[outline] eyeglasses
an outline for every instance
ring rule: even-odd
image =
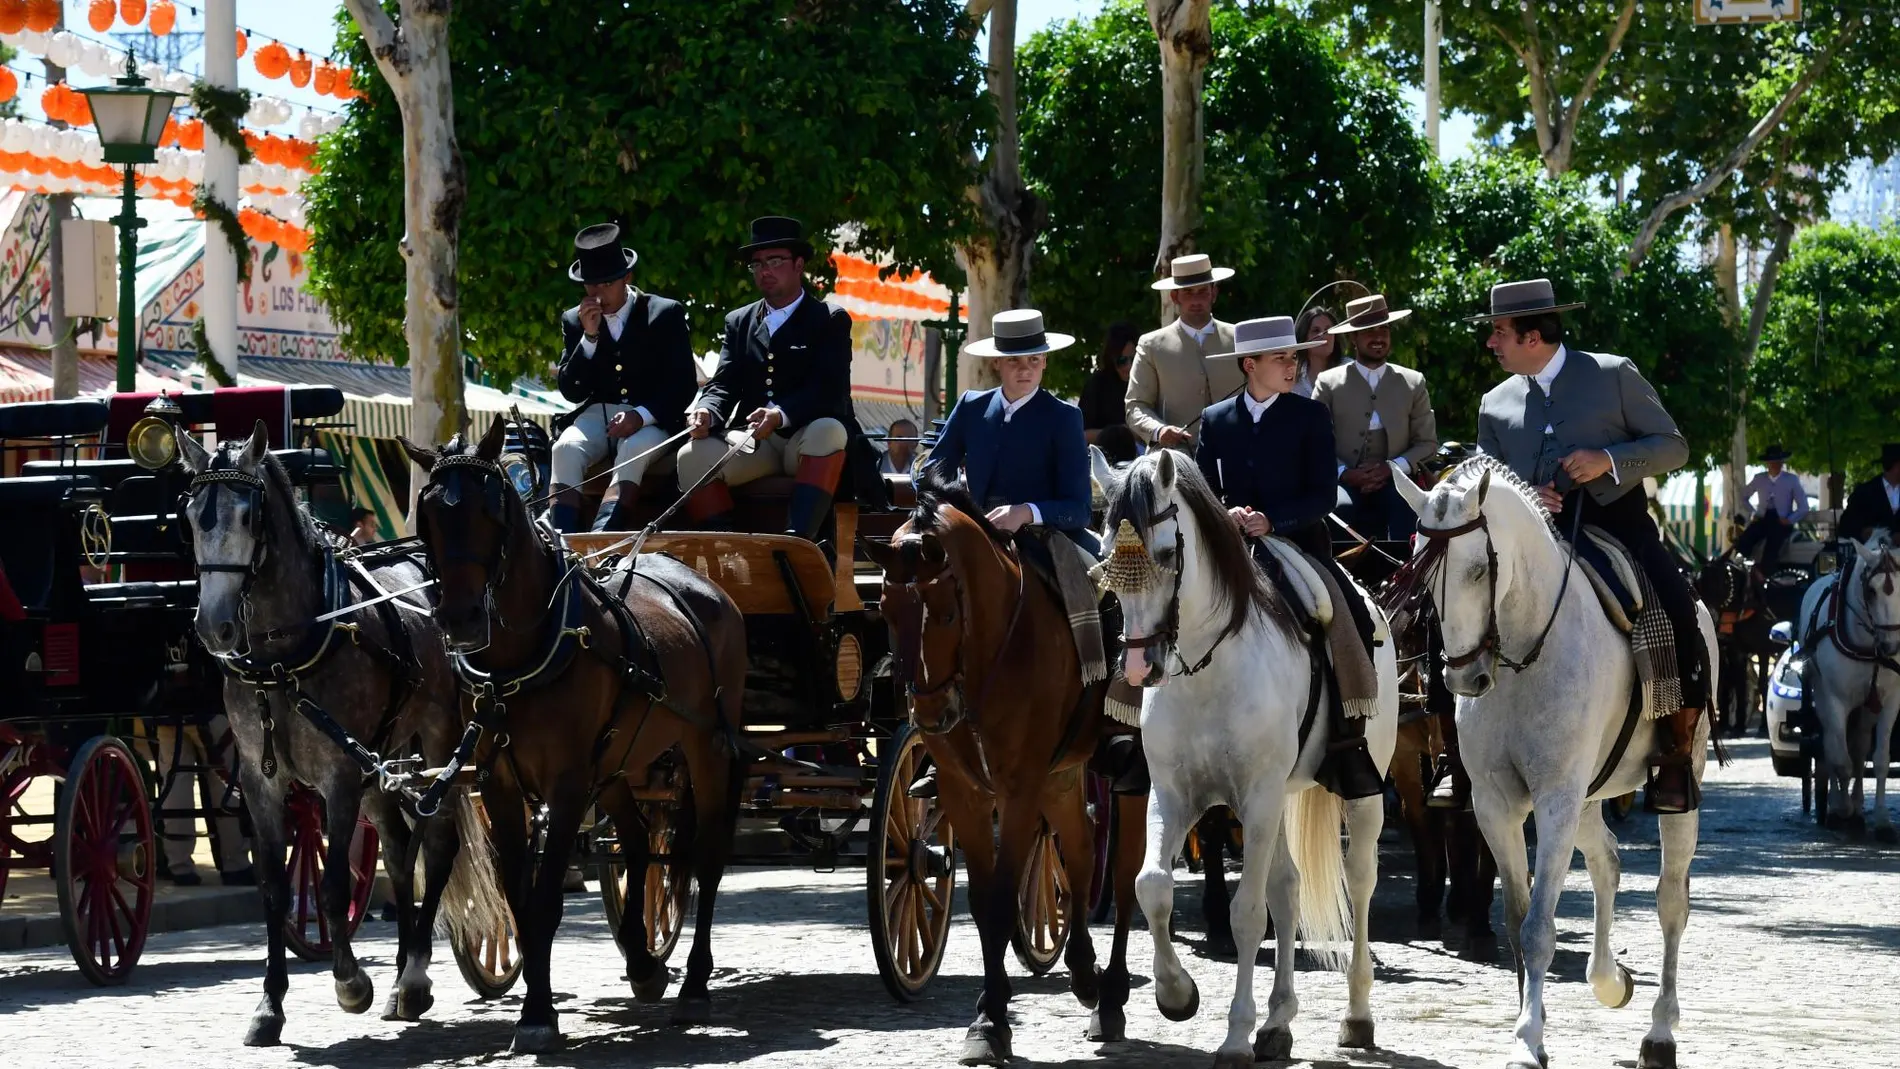
[[[748,266],[751,272],[756,273],[763,268],[776,271],[792,262],[793,257],[783,256],[768,256],[750,261]]]

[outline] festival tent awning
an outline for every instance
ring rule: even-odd
[[[53,400],[52,354],[46,350],[13,345],[0,345],[0,403]],[[83,354],[79,364],[79,394],[84,395],[110,394],[116,387],[116,365],[112,360]],[[147,364],[137,368],[137,389],[141,391],[162,390],[179,390],[189,388],[181,376],[165,367]]]

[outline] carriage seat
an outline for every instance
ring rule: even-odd
[[[93,584],[85,588],[87,599],[95,605],[163,604],[168,606],[187,607],[196,605],[197,580],[176,580]]]
[[[12,510],[42,510],[65,501],[74,490],[97,488],[94,480],[83,474],[67,472],[58,474],[33,474],[0,480],[0,506]]]
[[[109,405],[105,400],[91,398],[0,405],[0,439],[8,440],[80,436],[97,434],[106,427]]]
[[[25,462],[21,471],[28,476],[80,475],[101,487],[110,491],[126,479],[148,474],[131,459],[79,459],[75,460],[39,460]]]

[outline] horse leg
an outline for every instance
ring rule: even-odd
[[[979,931],[984,957],[985,980],[976,1019],[967,1030],[960,1062],[966,1065],[1003,1065],[1011,1058],[1011,1030],[1008,1018],[1008,1003],[1013,991],[1006,970],[1006,950],[1017,923],[1019,906],[1018,889],[1041,825],[1040,806],[999,799],[996,865],[988,885]]]
[[[714,962],[710,944],[717,893],[733,847],[743,773],[738,761],[720,742],[708,737],[688,741],[687,753],[694,789],[694,813],[681,849],[690,850],[698,892],[693,943],[688,960],[687,973],[671,1018],[674,1024],[685,1025],[710,1023],[711,1009],[708,982]]]
[[[265,992],[253,1014],[243,1042],[248,1046],[274,1046],[280,1043],[284,1019],[283,1000],[288,987],[284,932],[290,897],[289,879],[286,871],[285,780],[264,777],[246,760],[240,770],[242,789],[249,805],[253,826],[253,856],[263,905],[267,944]]]
[[[1577,846],[1583,854],[1593,887],[1595,921],[1593,948],[1587,965],[1587,976],[1600,1003],[1611,1008],[1620,1008],[1628,1004],[1634,993],[1634,979],[1629,970],[1616,961],[1611,941],[1615,901],[1620,882],[1620,860],[1614,835],[1604,822],[1601,806],[1587,802],[1582,807],[1577,834]]]
[[[1300,874],[1292,858],[1286,835],[1275,833],[1267,879],[1266,897],[1275,934],[1274,981],[1269,1000],[1267,1021],[1255,1037],[1253,1054],[1256,1061],[1285,1061],[1291,1058],[1292,1036],[1289,1025],[1297,1015],[1299,1004],[1295,986],[1297,955],[1296,939],[1299,925],[1299,896]]]
[[[1520,1013],[1516,1027],[1517,1047],[1511,1065],[1543,1069],[1548,1065],[1543,1039],[1545,1020],[1543,989],[1555,952],[1555,913],[1575,847],[1580,814],[1585,804],[1580,793],[1547,794],[1534,805],[1538,840],[1535,873],[1528,910],[1518,935],[1523,977]]]
[[[324,792],[327,844],[321,906],[326,916],[333,949],[333,978],[338,1006],[348,1013],[364,1013],[373,1002],[374,987],[371,979],[354,956],[347,916],[353,901],[354,875],[351,863],[361,801],[361,788],[351,783],[334,783]]]
[[[1067,787],[1051,802],[1046,802],[1043,816],[1053,833],[1072,892],[1065,909],[1068,932],[1064,961],[1070,973],[1071,991],[1084,1007],[1094,1009],[1099,1003],[1100,987],[1096,956],[1089,930],[1087,892],[1093,879],[1094,861],[1094,834],[1087,812],[1081,770],[1066,776]]]
[[[1344,860],[1348,896],[1353,910],[1353,951],[1348,973],[1349,999],[1348,1012],[1340,1027],[1338,1046],[1369,1050],[1374,1047],[1374,1023],[1369,1002],[1374,970],[1369,945],[1369,924],[1371,901],[1376,885],[1378,864],[1377,847],[1384,820],[1383,798],[1371,797],[1346,802],[1349,841]]]
[[[623,907],[620,923],[615,935],[626,965],[626,974],[637,1002],[656,1003],[663,1000],[670,978],[668,969],[650,952],[644,905],[646,877],[652,860],[650,839],[645,818],[624,779],[616,778],[600,796],[598,804],[611,817],[625,870],[620,878]],[[675,859],[680,858],[680,838],[675,834]],[[603,872],[604,879],[613,877]]]
[[[1215,1069],[1251,1069],[1255,1056],[1253,1033],[1257,1015],[1253,986],[1253,976],[1258,950],[1266,932],[1268,874],[1277,851],[1285,794],[1281,782],[1257,785],[1252,796],[1242,801],[1238,809],[1246,846],[1237,892],[1230,906],[1231,925],[1236,947],[1236,985],[1229,1011],[1227,1036],[1216,1052]]]
[[[1003,865],[996,836],[991,833],[994,811],[991,801],[956,773],[956,764],[939,761],[939,800],[946,818],[957,834],[968,877],[968,904],[978,929],[984,964],[984,979],[976,1019],[966,1032],[959,1060],[962,1065],[1003,1064],[1010,1058],[1010,1035],[1006,1016],[990,1017],[991,1005],[1006,1007],[1011,991],[1003,957],[1015,924],[1016,874]]]
[[[1531,881],[1523,830],[1523,811],[1507,803],[1482,778],[1474,776],[1472,801],[1476,820],[1496,862],[1505,900],[1505,930],[1517,973],[1521,1014],[1527,1004],[1526,996],[1523,930],[1530,907]],[[1513,1061],[1513,1066],[1529,1065],[1534,1069],[1543,1069],[1541,1060],[1527,1061],[1521,1058]]]
[[[1680,943],[1690,912],[1689,867],[1695,851],[1699,830],[1699,811],[1659,817],[1661,863],[1656,894],[1657,911],[1665,942],[1658,994],[1652,1009],[1652,1027],[1642,1042],[1638,1064],[1641,1069],[1674,1069],[1676,1062],[1676,1044],[1673,1030],[1680,1016],[1677,992]]]
[[[421,824],[413,830],[399,812],[386,805],[380,791],[364,795],[362,802],[363,811],[376,827],[380,842],[383,866],[389,877],[391,892],[397,915],[397,976],[381,1015],[384,1020],[416,1020],[420,1013],[405,1018],[400,1015],[401,991],[417,933],[414,882],[416,855],[422,843]]]
[[[1416,872],[1415,898],[1418,939],[1434,940],[1440,937],[1439,913],[1444,889],[1444,835],[1439,813],[1427,807],[1425,797],[1425,765],[1428,761],[1425,748],[1420,741],[1426,721],[1420,720],[1399,728],[1398,746],[1391,763],[1391,774],[1414,851]]]
[[[1874,827],[1874,838],[1881,843],[1891,844],[1900,842],[1887,807],[1886,796],[1887,779],[1891,762],[1892,740],[1896,718],[1895,713],[1883,709],[1879,713],[1871,757],[1875,768]]]
[[[527,987],[511,1048],[514,1053],[545,1053],[560,1049],[563,1043],[552,995],[550,970],[551,946],[563,912],[563,886],[577,836],[583,808],[579,788],[564,783],[560,795],[547,800],[541,856],[532,860],[532,883],[526,895],[526,910],[517,913],[517,923],[522,935],[523,974]]]
[[[402,965],[391,1001],[396,1018],[416,1021],[433,1006],[432,985],[428,972],[432,960],[435,923],[462,847],[460,834],[451,807],[463,804],[459,798],[452,797],[444,801],[442,813],[419,822],[414,835],[420,842],[424,882],[420,899],[414,911],[409,953]],[[449,901],[450,910],[467,910],[467,901]],[[399,814],[394,822],[403,823]]]
[[[1496,961],[1498,951],[1496,934],[1490,922],[1498,873],[1498,864],[1471,814],[1452,814],[1453,862],[1466,881],[1463,909],[1466,941],[1459,955],[1465,960],[1490,963]]]
[[[1230,899],[1225,877],[1225,862],[1230,826],[1229,809],[1217,807],[1202,815],[1195,829],[1201,848],[1204,884],[1202,906],[1206,929],[1207,951],[1211,956],[1222,957],[1234,955],[1236,946],[1230,922]]]
[[[1135,831],[1142,827],[1147,805],[1146,797],[1137,795],[1117,795],[1111,800],[1115,808],[1114,835],[1110,847],[1113,852],[1113,883],[1116,907],[1115,926],[1109,966],[1102,974],[1100,1000],[1092,1017],[1088,1037],[1092,1042],[1109,1043],[1125,1041],[1125,1006],[1129,998],[1130,980],[1127,965],[1127,951],[1132,918],[1137,905],[1135,889],[1143,861],[1146,838]]]
[[[1177,795],[1172,784],[1156,779],[1152,786],[1147,812],[1144,861],[1135,883],[1136,895],[1148,925],[1154,949],[1155,1000],[1162,1014],[1170,1020],[1185,1021],[1198,1011],[1199,993],[1192,978],[1181,965],[1170,936],[1174,889],[1173,861],[1180,850],[1193,819],[1185,800]]]

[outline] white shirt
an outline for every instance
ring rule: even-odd
[[[1254,423],[1258,423],[1266,410],[1270,408],[1279,395],[1271,394],[1263,401],[1256,401],[1249,392],[1242,390],[1241,397]]]
[[[1191,327],[1183,320],[1177,319],[1176,324],[1186,335],[1198,345],[1204,348],[1207,341],[1217,330],[1217,321],[1211,318],[1207,324],[1200,328]]]
[[[618,340],[623,334],[632,309],[635,303],[635,292],[630,285],[627,289],[626,298],[617,310],[602,316],[602,326],[608,331],[611,338]],[[597,347],[596,339],[587,337],[584,332],[579,347],[583,358],[591,359],[594,355]],[[644,426],[651,425],[654,421],[651,412],[644,406],[637,406],[632,410],[640,415]]]
[[[769,335],[775,335],[777,330],[786,322],[803,301],[804,295],[802,291],[792,302],[782,308],[772,308],[768,303],[764,317],[765,325]]]
[[[1013,416],[1041,391],[1039,387],[1013,402],[1008,400],[1006,395],[999,393],[1004,402],[1003,413],[1003,422],[1006,424],[1012,421]],[[1032,524],[1041,525],[1043,521],[1039,508],[1033,503],[1025,503],[1032,514]]]
[[[1552,397],[1552,387],[1567,360],[1567,346],[1560,343],[1558,349],[1547,362],[1544,368],[1531,378],[1544,393],[1547,400]],[[1620,476],[1617,471],[1614,455],[1607,450],[1603,450],[1610,456],[1610,475],[1614,483],[1620,484]],[[1554,434],[1554,429],[1547,421],[1543,429],[1545,434]]]
[[[1882,485],[1891,510],[1900,510],[1900,487],[1895,484],[1888,482],[1883,478]]]
[[[1800,520],[1807,512],[1807,496],[1801,486],[1799,476],[1785,469],[1777,476],[1764,470],[1751,479],[1744,491],[1743,504],[1751,515],[1756,509],[1775,511],[1780,519]],[[1750,499],[1754,499],[1754,508],[1748,508]]]

